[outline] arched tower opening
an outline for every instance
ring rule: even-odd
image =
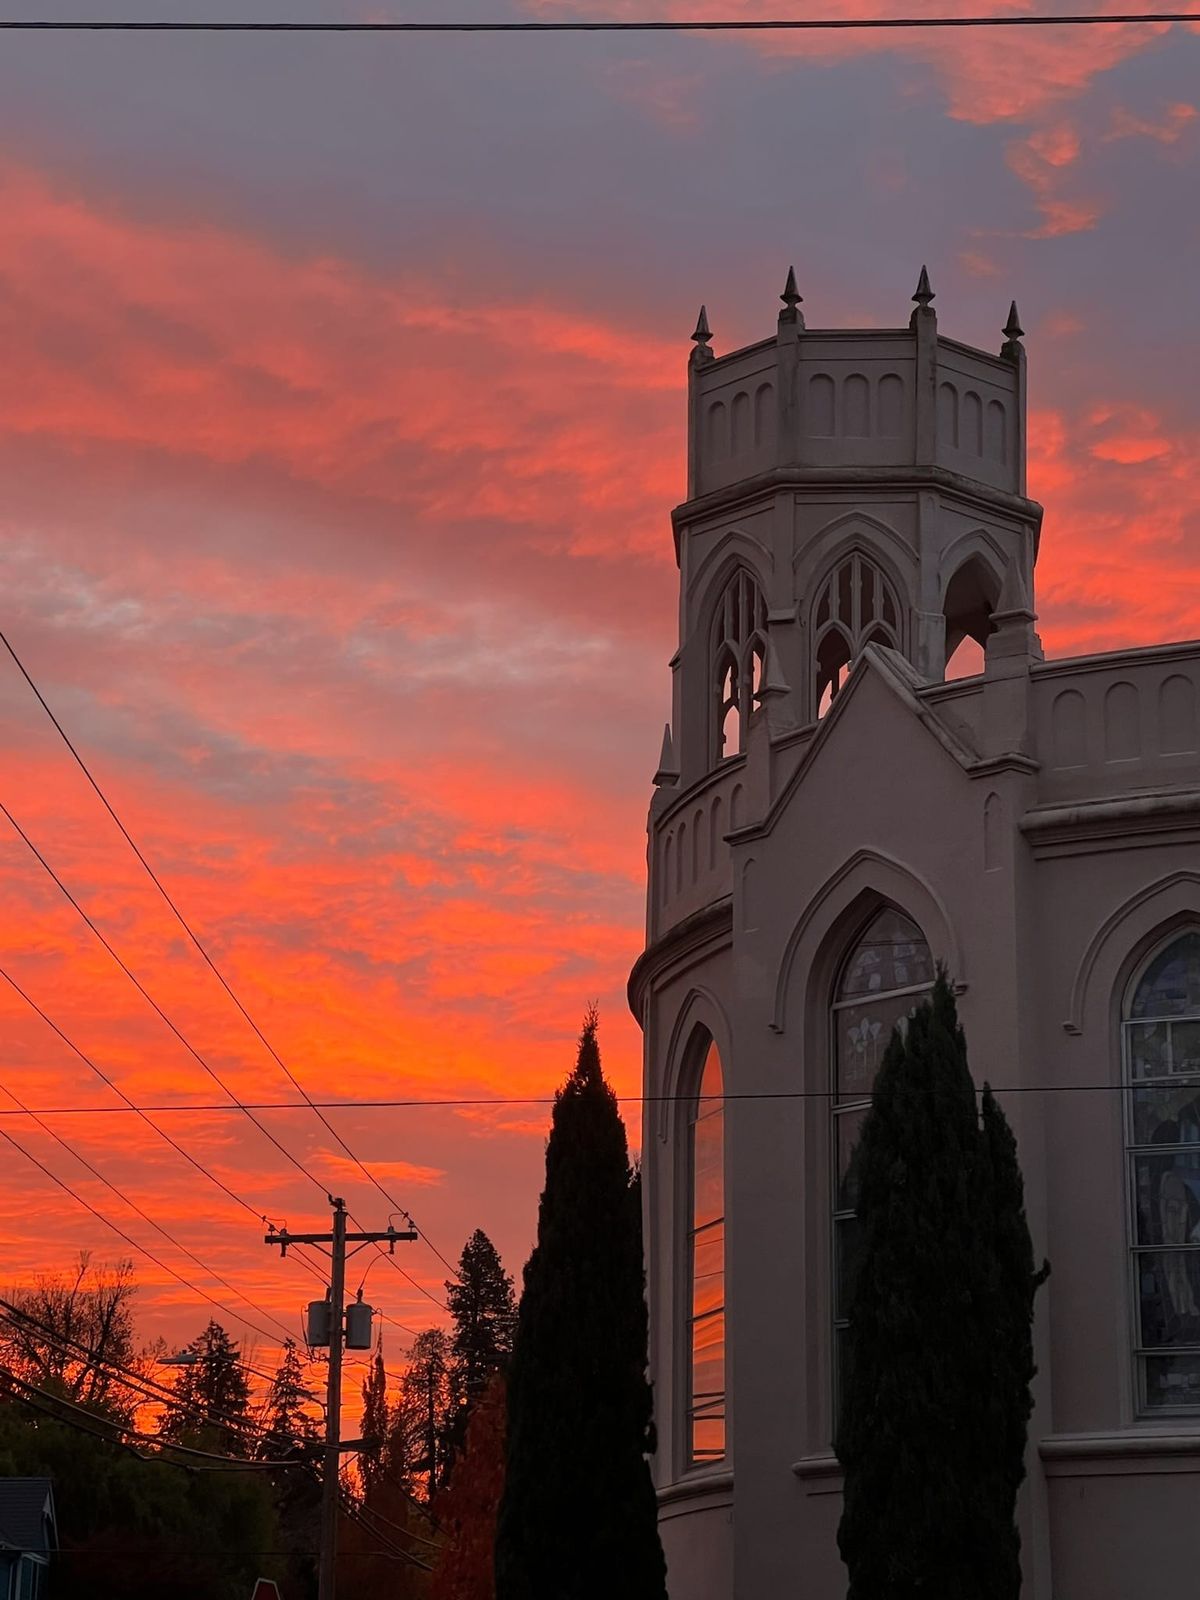
[[[945,624],[945,678],[949,680],[974,675],[983,672],[987,639],[995,629],[993,618],[1000,592],[1000,581],[991,567],[980,555],[971,557],[956,570],[946,587],[943,608]]]
[[[838,562],[819,589],[812,625],[815,715],[822,718],[838,694],[853,663],[866,643],[878,643],[894,649],[901,646],[901,612],[895,589],[880,567],[863,552],[853,551]]]
[[[727,581],[716,606],[713,629],[711,696],[713,707],[712,751],[714,762],[739,754],[745,747],[748,728],[763,685],[767,647],[767,614],[765,598],[756,578],[746,567],[738,567]]]

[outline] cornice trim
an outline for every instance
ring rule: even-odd
[[[732,895],[725,895],[710,905],[690,914],[650,944],[634,964],[627,985],[627,998],[633,1015],[640,1025],[642,1021],[642,1007],[648,986],[653,977],[674,961],[723,936],[733,934]]]
[[[676,506],[671,514],[677,542],[681,526],[735,504],[782,490],[811,488],[852,490],[865,488],[925,490],[938,489],[977,504],[985,504],[1040,527],[1043,515],[1041,504],[1027,497],[993,487],[941,466],[910,465],[814,467],[780,466],[711,491]]]

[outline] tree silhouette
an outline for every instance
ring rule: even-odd
[[[402,1460],[404,1476],[429,1502],[445,1478],[447,1463],[445,1444],[457,1403],[453,1379],[452,1354],[448,1335],[442,1329],[429,1329],[418,1335],[409,1351],[409,1362],[401,1380],[399,1397],[394,1408],[387,1452],[388,1466]]]
[[[173,1398],[165,1409],[160,1430],[164,1438],[177,1441],[187,1438],[199,1439],[218,1453],[240,1456],[248,1455],[247,1434],[249,1427],[249,1387],[238,1346],[215,1319],[210,1321],[202,1334],[186,1348],[196,1358],[181,1370],[175,1381]]]
[[[931,998],[916,1009],[905,1032],[896,1029],[884,1056],[856,1155],[860,1246],[850,1289],[836,1448],[846,1472],[839,1545],[849,1573],[848,1600],[926,1600],[929,1595],[953,1595],[956,1600],[1014,1600],[1021,1586],[1014,1501],[1022,1470],[1033,1362],[1029,1327],[1036,1284],[1014,1140],[989,1094],[982,1126],[952,989],[940,971]]]
[[[556,1097],[546,1155],[546,1181],[540,1204],[537,1243],[525,1271],[509,1384],[506,1477],[497,1530],[496,1569],[498,1600],[659,1600],[665,1600],[665,1566],[657,1531],[656,1500],[645,1454],[653,1448],[651,1392],[647,1379],[647,1330],[638,1187],[630,1169],[626,1136],[614,1095],[602,1076],[595,1008],[586,1015],[575,1068]]]
[[[484,1391],[492,1375],[503,1367],[511,1354],[516,1322],[516,1303],[512,1276],[506,1272],[494,1244],[483,1230],[477,1228],[463,1247],[456,1278],[446,1282],[447,1302],[454,1324],[451,1347],[456,1370],[468,1404]]]
[[[454,1402],[443,1445],[443,1463],[447,1472],[463,1446],[471,1409],[494,1375],[505,1368],[511,1354],[516,1321],[516,1304],[512,1276],[506,1272],[494,1244],[483,1230],[477,1228],[462,1249],[456,1279],[446,1281],[447,1303],[454,1323],[451,1338],[451,1374]]]
[[[136,1290],[132,1263],[125,1259],[110,1265],[93,1266],[90,1252],[81,1250],[70,1273],[39,1275],[32,1289],[14,1290],[6,1297],[16,1309],[7,1316],[0,1338],[0,1356],[24,1380],[48,1388],[95,1412],[130,1420],[137,1408],[140,1396],[112,1369],[120,1367],[142,1374],[149,1366],[137,1352],[132,1308]]]
[[[363,1408],[361,1419],[361,1434],[365,1444],[357,1456],[364,1495],[368,1496],[382,1477],[385,1469],[385,1457],[390,1429],[390,1413],[387,1392],[387,1378],[381,1347],[377,1349],[362,1386]]]
[[[284,1456],[294,1445],[316,1439],[317,1428],[312,1414],[316,1399],[305,1381],[304,1369],[294,1340],[286,1339],[279,1364],[267,1394],[262,1415],[262,1438],[258,1453],[265,1458]]]

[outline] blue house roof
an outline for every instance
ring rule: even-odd
[[[51,1479],[43,1477],[31,1478],[10,1478],[0,1478],[0,1554],[18,1552],[47,1556],[57,1548],[57,1530]]]

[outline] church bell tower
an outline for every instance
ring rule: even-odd
[[[688,364],[688,499],[672,513],[679,576],[679,647],[672,661],[672,702],[649,811],[647,943],[628,988],[645,1040],[644,1166],[652,1371],[660,1436],[655,1466],[672,1600],[754,1600],[787,1593],[832,1600],[845,1593],[835,1545],[837,1464],[831,1456],[839,1320],[839,1255],[850,1234],[854,1206],[830,1198],[871,1077],[850,1101],[829,1090],[837,989],[854,941],[891,972],[865,1028],[890,1032],[889,994],[909,1005],[937,960],[959,956],[936,894],[904,864],[947,819],[943,855],[951,863],[952,822],[977,831],[986,788],[997,858],[1033,770],[1030,677],[1043,659],[1032,604],[1041,507],[1026,497],[1025,352],[1015,303],[995,354],[940,335],[928,273],[922,269],[905,327],[809,329],[791,270],[772,337],[721,355],[702,307]]]

